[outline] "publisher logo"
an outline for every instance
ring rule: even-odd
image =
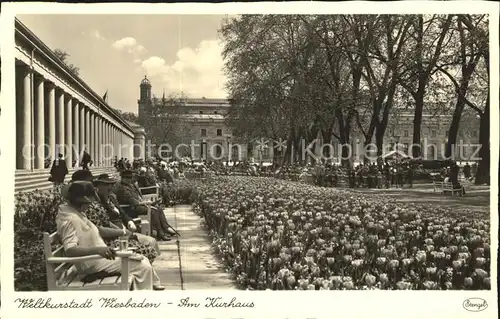
[[[467,298],[463,303],[463,308],[468,311],[475,312],[479,312],[485,310],[488,306],[487,301],[481,298]]]

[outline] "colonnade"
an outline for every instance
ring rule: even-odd
[[[83,152],[87,151],[90,155],[94,166],[100,167],[111,166],[115,157],[133,158],[134,135],[130,128],[124,126],[120,128],[119,121],[113,120],[108,109],[101,109],[104,105],[88,105],[75,97],[74,92],[68,92],[62,87],[52,82],[20,61],[16,61],[16,132],[17,148],[16,169],[42,169],[46,167],[45,163],[49,158],[52,162],[60,152],[66,160],[68,167],[72,167],[74,162],[79,166]]]

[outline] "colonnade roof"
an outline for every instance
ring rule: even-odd
[[[68,81],[93,100],[98,107],[116,120],[123,126],[123,129],[133,131],[131,125],[116,111],[97,93],[85,82],[78,76],[72,73],[69,67],[57,57],[53,50],[52,50],[26,26],[17,18],[15,18],[15,27],[16,39],[19,37],[24,38],[25,42],[34,49],[64,75]]]

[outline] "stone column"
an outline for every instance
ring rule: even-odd
[[[73,140],[73,134],[72,119],[73,115],[72,111],[73,109],[72,102],[72,98],[69,96],[67,96],[65,111],[65,142],[67,146],[65,149],[66,162],[69,168],[73,167],[72,166],[73,160],[73,147],[74,149]]]
[[[48,152],[47,156],[53,161],[56,157],[56,122],[55,91],[55,86],[50,82],[46,82],[45,85],[47,88],[47,97],[48,117],[46,123],[48,130]]]
[[[81,158],[83,149],[85,146],[85,105],[80,103],[78,105],[78,109],[80,113],[80,130],[78,133],[79,143],[78,143],[80,147],[78,150],[78,161],[81,162],[82,160]],[[79,162],[78,165],[80,164]]]
[[[105,131],[105,139],[107,147],[106,148],[106,158],[107,156],[106,162],[106,166],[110,166],[110,159],[112,152],[112,150],[109,135],[109,123],[105,122],[105,127],[104,125]]]
[[[105,119],[101,119],[101,126],[102,134],[101,138],[102,148],[103,166],[107,167],[107,154],[108,150],[107,143],[106,124],[106,120]]]
[[[119,130],[117,130],[117,156],[120,160],[123,157],[121,149],[122,143],[122,132]]]
[[[90,115],[91,114],[90,110],[86,107],[84,105],[85,121],[85,141],[84,146],[85,144],[85,149],[90,155],[92,151],[91,148],[91,142],[90,144],[91,139],[90,130],[91,126]]]
[[[35,86],[36,88],[35,94],[36,94],[35,102],[36,100],[35,113],[35,169],[44,169],[45,151],[45,112],[44,79],[40,76],[36,78]]]
[[[134,127],[134,137],[133,141],[134,147],[134,151],[133,158],[136,159],[145,159],[145,132],[144,128],[140,127],[136,127],[135,129]]]
[[[94,134],[93,142],[94,144],[94,154],[95,160],[94,160],[96,167],[100,167],[100,159],[99,154],[100,156],[99,149],[100,145],[99,136],[99,132],[98,119],[99,117],[98,113],[94,113],[93,118],[94,130],[93,128]]]
[[[116,159],[119,160],[118,155],[118,143],[115,141],[117,140],[116,135],[116,129],[113,125],[111,128],[113,143],[113,160],[114,160],[116,156]]]
[[[57,92],[57,117],[56,138],[56,142],[58,146],[56,153],[56,159],[59,153],[63,153],[63,156],[67,156],[64,154],[65,138],[65,126],[64,107],[65,109],[64,100],[64,93],[61,89],[61,91]]]
[[[96,114],[95,123],[95,141],[96,145],[95,149],[96,155],[96,163],[98,166],[102,166],[102,159],[101,161],[102,155],[102,123],[101,119],[100,114]]]
[[[74,122],[73,131],[73,142],[74,146],[73,153],[73,159],[76,160],[75,167],[75,168],[79,166],[78,165],[80,160],[80,138],[81,134],[80,123],[80,115],[79,102],[75,99],[73,99],[73,105],[72,103],[73,113],[73,124]]]
[[[95,150],[95,114],[91,111],[89,111],[89,118],[90,116],[89,123],[90,121],[89,130],[90,135],[89,138],[89,153],[93,162],[93,165],[97,165],[97,160]]]
[[[19,130],[20,134],[18,138],[19,148],[18,153],[19,159],[18,163],[20,169],[31,169],[32,152],[31,131],[32,127],[31,122],[32,113],[31,108],[31,75],[28,67],[19,67],[18,69],[21,75],[19,84],[23,86],[20,89],[20,101],[22,110],[20,120],[21,129]]]

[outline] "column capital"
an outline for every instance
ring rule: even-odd
[[[48,80],[45,80],[44,82],[44,86],[50,89],[55,89],[56,87],[54,83]]]
[[[40,81],[44,83],[45,86],[47,82],[46,82],[44,77],[42,77],[44,76],[36,72],[34,72],[33,75],[34,75],[34,79],[38,81]]]
[[[31,71],[31,68],[27,65],[23,63],[21,64],[16,65],[16,71],[19,70],[20,74],[24,76],[28,75]]]

